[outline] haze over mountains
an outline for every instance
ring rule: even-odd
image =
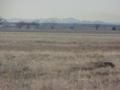
[[[47,18],[33,19],[23,19],[13,18],[11,19],[5,19],[9,22],[21,22],[19,21],[26,22],[32,22],[45,23],[61,23],[65,24],[63,23],[68,24],[66,23],[71,24],[115,24],[119,25],[119,23],[108,22],[104,21],[96,20],[96,21],[82,20],[77,19],[73,18]]]
[[[23,30],[24,31],[47,31],[52,32],[52,31],[56,32],[60,31],[58,32],[78,32],[86,30],[97,30],[102,31],[100,30],[106,31],[106,30],[110,31],[110,30],[115,31],[117,31],[115,30],[120,31],[120,24],[118,23],[113,23],[101,21],[97,20],[99,21],[84,21],[73,18],[49,18],[33,19],[20,19],[14,18],[12,19],[1,19],[0,22],[1,31],[17,31],[15,30],[19,31]],[[8,29],[5,29],[6,28]]]

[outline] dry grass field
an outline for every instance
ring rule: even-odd
[[[29,32],[0,32],[0,90],[120,90],[120,34],[95,34],[75,33],[51,33]]]

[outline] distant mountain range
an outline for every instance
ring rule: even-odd
[[[42,18],[40,19],[7,19],[8,22],[21,22],[19,21],[28,22],[32,22],[45,23],[61,23],[68,24],[66,23],[71,24],[115,24],[119,25],[119,23],[114,23],[102,21],[97,20],[99,21],[85,21],[87,20],[82,21],[74,18],[62,18],[64,19],[58,18]]]
[[[60,29],[60,32],[65,32],[70,31],[68,32],[73,32],[73,30],[79,30],[77,31],[82,30],[115,30],[113,31],[118,30],[120,30],[120,24],[107,22],[101,21],[83,21],[73,18],[62,18],[64,19],[58,18],[49,18],[33,19],[18,19],[15,18],[11,19],[1,19],[0,22],[0,28],[10,28],[8,29],[12,28],[13,31],[19,30],[27,31],[28,29],[28,31],[31,30],[36,31],[34,30],[39,31],[45,31],[43,30],[52,31],[56,30],[59,31]],[[14,27],[14,30],[13,29]]]

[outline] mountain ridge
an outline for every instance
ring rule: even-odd
[[[45,23],[59,23],[68,24],[66,23],[71,24],[113,24],[120,25],[120,23],[109,22],[98,20],[93,21],[89,20],[81,20],[73,18],[47,18],[33,19],[21,19],[17,18],[13,18],[11,19],[6,19],[6,21],[11,22],[32,22]]]

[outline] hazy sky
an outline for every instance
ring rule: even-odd
[[[120,0],[0,0],[0,16],[4,17],[13,18],[30,18],[34,19],[39,18],[55,18],[53,17],[60,18],[67,18],[71,17],[76,18],[82,20],[103,20],[107,21],[120,22]]]

